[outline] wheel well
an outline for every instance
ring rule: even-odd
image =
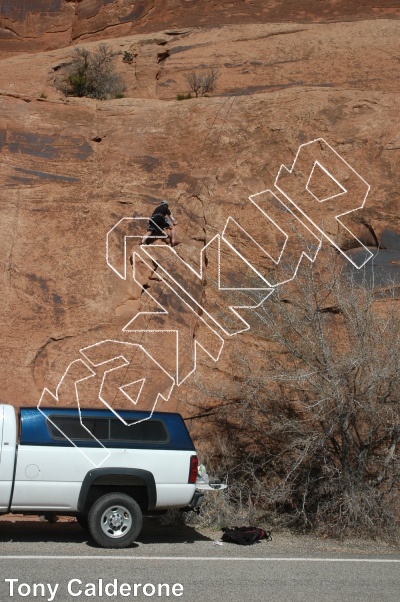
[[[145,481],[139,477],[131,475],[112,475],[103,475],[98,477],[93,480],[88,492],[83,511],[86,515],[95,501],[105,494],[116,492],[124,493],[135,499],[142,511],[146,511],[149,506],[149,497],[147,487]]]
[[[100,497],[106,494],[116,492],[124,493],[132,497],[138,504],[142,511],[152,510],[156,507],[157,501],[157,491],[153,473],[142,469],[119,467],[96,468],[88,472],[83,480],[81,489],[78,500],[77,509],[79,513],[87,513],[95,501]]]

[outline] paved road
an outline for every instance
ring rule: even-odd
[[[350,547],[305,538],[277,537],[271,542],[263,542],[247,548],[226,544],[219,546],[212,545],[219,533],[206,537],[190,527],[159,526],[156,522],[147,523],[137,543],[128,549],[120,551],[102,550],[91,544],[85,532],[75,523],[52,524],[25,522],[16,523],[0,522],[0,602],[15,600],[70,602],[74,600],[183,600],[187,602],[234,602],[238,601],[305,602],[397,602],[400,598],[400,551],[388,548]],[[113,583],[116,578],[119,592],[113,596],[114,589],[106,584]],[[12,598],[9,582],[5,579],[16,579]],[[165,585],[158,596],[158,584],[169,584],[169,597]],[[34,592],[34,584],[39,584]]]

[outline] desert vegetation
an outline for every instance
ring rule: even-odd
[[[200,96],[204,96],[211,93],[215,90],[216,85],[219,75],[218,71],[213,67],[207,71],[198,72],[193,68],[191,72],[185,76],[188,87],[190,91],[188,96],[185,98],[189,98],[191,97],[190,93],[192,92],[196,98]]]
[[[398,532],[399,518],[398,510],[400,419],[399,404],[400,382],[400,351],[399,288],[391,285],[376,291],[366,276],[356,278],[333,257],[323,267],[313,264],[304,266],[293,281],[281,286],[258,310],[259,331],[255,334],[265,344],[254,347],[242,336],[236,338],[236,347],[231,359],[232,373],[226,380],[226,386],[213,390],[199,379],[197,385],[210,401],[197,404],[196,412],[210,415],[212,426],[218,432],[204,458],[217,475],[230,483],[229,492],[203,509],[203,522],[224,524],[244,514],[248,519],[313,530],[335,536],[354,534],[393,537]]]
[[[62,75],[56,80],[56,85],[61,92],[67,96],[88,97],[102,100],[111,98],[122,97],[125,86],[122,76],[116,71],[115,64],[115,58],[118,54],[105,44],[100,44],[97,50],[91,52],[83,47],[78,47],[74,49],[74,55],[72,60],[66,67]]]

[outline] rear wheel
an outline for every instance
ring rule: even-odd
[[[101,546],[107,548],[124,548],[131,544],[139,534],[142,528],[143,519],[141,509],[135,500],[128,495],[121,493],[111,493],[103,496],[94,503],[88,515],[88,527],[91,535],[96,542]]]

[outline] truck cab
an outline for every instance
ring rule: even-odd
[[[0,405],[0,513],[8,512],[10,509],[10,503],[13,487],[16,458],[17,432],[17,425],[14,407],[7,405]]]

